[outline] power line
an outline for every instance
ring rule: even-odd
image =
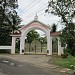
[[[28,11],[37,4],[42,0],[40,0],[33,5],[31,6],[33,7],[31,7],[27,10],[26,11],[25,13],[25,11],[20,14],[21,15],[25,14],[27,12]]]
[[[27,18],[26,18],[25,22],[26,20],[29,21],[29,20],[26,19],[28,18],[34,17],[31,15],[35,14],[34,12],[39,13],[43,11],[43,9],[44,11],[47,6],[43,6],[45,7],[41,6],[44,8],[39,7],[42,9],[40,9],[38,8],[36,12],[36,9],[33,13],[32,12],[30,16],[27,17],[26,15]],[[28,7],[30,8],[24,13],[26,13],[29,9],[30,10],[30,9],[31,8],[34,6],[35,6],[35,4],[33,5],[30,7]],[[42,15],[46,12],[44,12],[38,15],[38,16]],[[39,0],[38,3],[41,1],[42,0]],[[38,11],[38,9],[39,9],[39,10]]]
[[[40,16],[44,14],[45,12],[42,13],[37,16]]]
[[[47,7],[45,3],[44,5],[43,5],[39,8],[35,10],[35,11],[31,13],[27,16],[25,17],[28,17],[36,13],[42,12],[43,9],[44,11],[46,7]]]
[[[24,17],[27,19],[28,17],[30,19],[32,17],[34,17],[32,16],[36,14],[34,13],[33,15],[33,13],[29,16]],[[37,11],[39,13],[43,11],[47,6],[45,6],[45,7]],[[42,15],[46,12],[44,12],[38,15],[38,16]]]
[[[33,15],[33,13],[38,13],[38,12],[41,12],[44,8],[48,6],[44,6],[44,7],[42,6],[40,8],[36,9],[36,10],[28,15]],[[44,5],[46,5],[45,3]],[[43,8],[42,8],[43,7]],[[41,8],[41,9],[40,8]],[[39,10],[40,9],[40,10]]]
[[[26,23],[25,25],[30,22],[33,20],[29,18],[25,20],[25,24]],[[37,16],[45,15],[44,14],[44,13],[42,13]],[[33,16],[32,15],[32,17],[33,17]]]
[[[28,7],[36,1],[37,0],[34,0],[30,3],[23,9],[18,13],[20,13],[24,11],[24,9]]]
[[[45,6],[45,7],[41,9],[34,13],[33,14],[32,12],[30,16],[26,16],[26,18],[29,18],[33,16],[34,14],[35,16],[35,13],[39,13],[43,11],[47,6]]]
[[[29,18],[28,19],[26,18],[25,22],[28,22],[32,20],[28,20],[32,17],[34,16],[32,16]],[[44,12],[38,15],[39,16],[40,16],[46,13]]]

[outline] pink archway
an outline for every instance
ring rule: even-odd
[[[47,37],[47,48],[48,52],[47,55],[52,55],[52,37],[57,37],[58,39],[58,55],[62,55],[60,54],[64,51],[59,50],[61,49],[61,44],[59,40],[61,39],[58,37],[60,34],[61,33],[51,33],[51,28],[43,23],[39,21],[38,20],[38,16],[35,16],[35,19],[26,25],[19,29],[19,31],[15,31],[15,33],[10,35],[12,36],[12,47],[11,54],[15,54],[15,42],[16,38],[20,38],[20,54],[24,54],[23,49],[24,51],[25,42],[26,41],[24,41],[26,36],[28,32],[34,29],[38,29],[44,32],[45,32],[45,33]]]

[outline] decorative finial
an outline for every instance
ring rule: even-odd
[[[39,20],[38,19],[37,13],[34,18],[35,21]]]

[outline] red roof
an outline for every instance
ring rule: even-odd
[[[50,35],[53,36],[58,36],[62,33],[60,32],[50,32]]]
[[[16,30],[15,32],[14,30],[14,33],[11,32],[12,35],[17,35],[21,34],[21,31],[20,30]]]

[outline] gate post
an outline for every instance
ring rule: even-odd
[[[48,30],[47,35],[47,51],[48,51],[47,55],[52,55],[52,37],[50,35],[50,30]]]
[[[61,44],[59,36],[58,39],[58,55],[61,55]]]
[[[25,43],[24,39],[25,38],[20,37],[20,54],[24,54],[24,41]]]
[[[12,45],[11,54],[15,54],[15,47],[16,37],[12,37]]]

